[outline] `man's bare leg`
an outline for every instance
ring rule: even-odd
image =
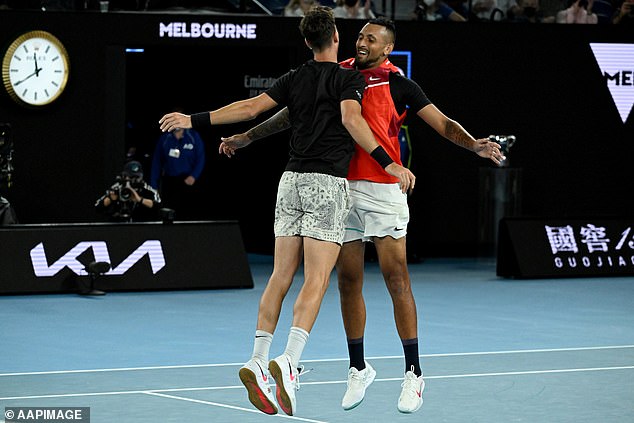
[[[374,241],[377,252],[380,267],[387,287],[393,302],[394,316],[397,329],[400,339],[405,340],[412,339],[417,337],[417,311],[414,297],[412,293],[406,255],[406,237],[395,239],[389,236],[381,238],[375,238]]]
[[[341,248],[340,245],[332,242],[322,241],[306,237],[304,240],[304,282],[294,306],[293,315],[293,326],[299,327],[310,333],[316,320],[323,298],[328,287],[329,281]]]
[[[292,283],[295,274],[301,262],[303,253],[303,238],[298,236],[293,237],[277,237],[275,241],[274,266],[272,273],[261,297],[259,307],[257,329],[266,331],[273,334],[279,319],[283,301]]]

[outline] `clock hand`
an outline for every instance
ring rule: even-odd
[[[39,77],[39,71],[43,70],[40,67],[38,70],[37,59],[37,55],[35,51],[34,53],[35,71],[37,77]]]
[[[35,69],[37,70],[23,79],[19,81],[17,81],[14,85],[16,86],[24,82],[35,75],[39,74],[39,73],[42,69],[43,68],[41,68]]]

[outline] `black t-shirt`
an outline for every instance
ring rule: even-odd
[[[291,125],[290,156],[286,169],[290,171],[322,173],[346,178],[350,161],[354,151],[354,141],[342,123],[340,103],[344,100],[355,100],[361,103],[365,82],[363,77],[358,71],[342,68],[336,63],[310,60],[298,68],[290,71],[278,79],[266,93],[277,103],[288,107]]]
[[[411,112],[416,113],[426,106],[432,103],[431,102],[426,95],[420,86],[414,81],[397,73],[393,72],[390,75],[390,92],[397,111],[400,115],[409,105]]]

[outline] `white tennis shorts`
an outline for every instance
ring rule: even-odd
[[[372,237],[381,237],[390,236],[396,240],[406,236],[409,219],[409,210],[407,202],[407,195],[401,191],[398,183],[389,184],[366,181],[349,181],[351,205],[351,210],[347,218],[344,242],[360,240],[365,242],[372,241]]]

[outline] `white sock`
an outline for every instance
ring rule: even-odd
[[[255,359],[262,365],[266,368],[268,367],[270,346],[271,346],[273,338],[273,334],[267,332],[262,330],[256,330],[253,351],[252,358]]]
[[[297,367],[299,363],[301,355],[309,337],[309,333],[303,329],[296,327],[291,327],[288,339],[286,348],[284,352],[290,359],[292,367]]]

